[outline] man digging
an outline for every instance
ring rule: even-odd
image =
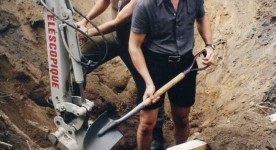
[[[129,51],[134,65],[144,80],[145,86],[143,97],[144,101],[147,97],[152,97],[152,102],[153,104],[140,111],[140,121],[137,133],[137,142],[138,150],[145,150],[150,149],[152,138],[152,132],[156,122],[159,108],[163,105],[165,94],[164,94],[159,98],[153,98],[154,92],[165,84],[171,79],[187,68],[192,62],[194,58],[192,51],[194,47],[194,22],[196,21],[198,30],[202,38],[206,45],[207,56],[203,58],[204,64],[209,65],[213,63],[214,52],[214,48],[209,20],[205,13],[203,0],[138,0],[133,13],[129,45]],[[185,78],[168,91],[168,96],[170,101],[172,114],[174,125],[174,136],[177,144],[183,143],[188,139],[189,133],[189,117],[190,107],[195,103],[196,81],[197,72],[193,72],[188,74]],[[197,63],[192,67],[197,69]],[[139,104],[143,99],[138,99]]]

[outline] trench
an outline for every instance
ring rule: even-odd
[[[199,73],[197,80],[197,93],[196,102],[192,109],[190,117],[190,139],[199,139],[207,142],[211,149],[272,149],[276,147],[276,131],[275,124],[271,123],[266,117],[276,112],[275,90],[276,72],[275,52],[276,48],[276,28],[275,0],[254,0],[247,2],[236,0],[223,2],[218,0],[209,0],[206,4],[213,31],[214,42],[217,46],[216,50],[217,56],[216,63],[206,71]],[[42,8],[27,1],[16,0],[12,2],[0,1],[0,113],[0,141],[13,145],[12,149],[55,149],[47,138],[48,133],[56,130],[53,121],[56,112],[46,104],[46,100],[50,94],[45,37],[41,14],[35,13]],[[93,120],[105,111],[109,112],[112,118],[119,118],[135,107],[134,101],[135,95],[135,84],[128,70],[119,58],[115,58],[97,69],[92,73],[88,75],[86,89],[84,94],[86,98],[94,101],[96,105],[90,115]],[[124,136],[113,149],[118,150],[130,150],[136,148],[136,131],[140,116],[136,115],[120,125],[119,129],[123,132]],[[165,147],[174,146],[173,133],[173,124],[170,118],[169,102],[165,102],[165,122],[163,130],[165,137]],[[195,52],[204,46],[197,32]],[[73,1],[78,7],[82,7],[88,10],[89,6],[85,6],[83,2]],[[8,149],[8,147],[0,144],[0,149]]]

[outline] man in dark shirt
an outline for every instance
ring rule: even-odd
[[[137,0],[98,0],[94,6],[86,16],[91,20],[98,16],[102,13],[107,9],[110,4],[111,6],[112,20],[110,20],[98,26],[98,27],[105,35],[109,48],[109,53],[105,62],[119,55],[124,62],[130,71],[135,81],[137,89],[137,99],[142,100],[143,92],[144,87],[143,80],[133,65],[128,51],[128,44],[130,29],[130,27],[133,10]],[[88,21],[84,19],[77,23],[77,25],[82,31],[87,33],[88,35],[92,37],[99,47],[96,46],[95,43],[89,41],[81,43],[82,52],[86,58],[92,57],[100,53],[104,52],[105,44],[103,40],[99,35],[98,31],[94,28],[87,28]],[[154,130],[154,140],[152,144],[152,150],[160,150],[160,147],[162,147],[163,137],[162,133],[163,119],[164,111],[160,111],[158,121]],[[79,33],[79,37],[81,40],[85,39],[83,35]],[[93,70],[88,70],[87,74],[88,73]]]
[[[210,25],[208,18],[205,14],[203,0],[139,0],[136,5],[134,10],[130,35],[129,48],[130,54],[135,67],[144,79],[145,86],[143,100],[151,96],[153,105],[147,107],[140,112],[140,122],[137,133],[137,138],[138,150],[145,150],[149,149],[150,144],[152,137],[152,130],[155,124],[157,118],[158,110],[163,104],[164,98],[164,94],[159,98],[153,97],[154,92],[170,80],[181,72],[191,64],[194,57],[192,53],[194,46],[194,22],[196,21],[199,32],[206,45],[207,55],[203,60],[204,64],[209,65],[213,63],[214,51],[214,46],[212,41],[212,37]],[[191,106],[194,104],[196,87],[196,72],[188,74],[185,78],[168,91],[168,95],[170,100],[172,114],[175,127],[174,130],[175,139],[177,144],[185,142],[189,135],[189,122],[188,118]],[[143,42],[143,52],[141,47]],[[192,67],[196,68],[197,64]],[[141,101],[136,102],[140,103]]]

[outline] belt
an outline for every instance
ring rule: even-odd
[[[182,62],[186,60],[191,60],[189,59],[194,58],[193,53],[192,55],[192,51],[190,51],[183,55],[167,55],[154,52],[153,52],[149,50],[148,50],[144,53],[147,55],[148,55],[154,59],[159,60],[161,60],[174,63]]]

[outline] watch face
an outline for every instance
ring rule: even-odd
[[[215,45],[213,44],[206,44],[206,46],[209,46],[213,48],[214,49],[215,49]]]
[[[215,49],[215,45],[211,44],[211,46],[214,50]]]

